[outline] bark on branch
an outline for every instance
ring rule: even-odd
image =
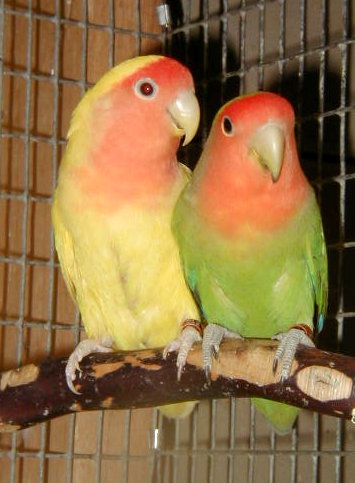
[[[272,365],[277,342],[267,340],[249,340],[243,341],[227,340],[222,343],[218,358],[214,363],[211,374],[211,382],[207,384],[202,365],[201,345],[196,345],[189,355],[187,364],[180,381],[177,382],[176,355],[172,354],[164,361],[161,350],[147,350],[106,354],[94,354],[85,358],[81,364],[82,371],[74,383],[80,395],[73,394],[67,387],[64,371],[67,359],[47,360],[37,365],[32,364],[2,373],[0,381],[0,431],[13,431],[68,413],[87,410],[136,408],[156,406],[181,401],[234,397],[262,397],[331,415],[350,419],[355,423],[355,392],[354,388],[355,358],[303,347],[297,351],[291,375],[284,384],[279,384],[279,373],[273,374]]]

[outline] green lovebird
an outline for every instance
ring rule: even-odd
[[[318,331],[322,328],[327,302],[327,258],[321,218],[315,195],[300,166],[294,133],[294,111],[287,100],[273,93],[259,92],[232,100],[220,109],[216,116],[203,152],[190,182],[184,190],[175,208],[173,219],[173,230],[178,242],[186,277],[208,323],[203,336],[203,354],[205,371],[209,374],[213,354],[218,351],[221,340],[225,337],[274,338],[280,340],[273,365],[281,364],[281,381],[288,377],[298,344],[313,346],[312,337],[315,319]],[[300,409],[285,404],[256,398],[254,403],[278,433],[290,432]],[[178,359],[181,367],[187,354],[185,349]],[[179,348],[179,344],[171,344],[171,349]]]

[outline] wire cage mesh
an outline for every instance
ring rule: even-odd
[[[84,335],[78,314],[65,288],[56,257],[50,220],[51,199],[71,113],[84,91],[109,68],[120,61],[139,54],[163,52],[176,57],[189,66],[194,75],[202,111],[202,124],[195,141],[180,153],[181,160],[193,165],[197,159],[215,113],[222,103],[237,95],[261,89],[279,92],[291,100],[297,113],[297,136],[304,169],[318,190],[329,251],[330,269],[330,300],[327,323],[318,341],[321,347],[354,355],[355,313],[355,229],[353,207],[355,199],[355,87],[354,2],[346,0],[186,0],[171,2],[172,30],[162,30],[157,21],[155,7],[161,2],[151,0],[1,0],[0,5],[1,188],[0,195],[0,277],[1,283],[0,358],[2,371],[50,356],[67,355]],[[0,433],[0,482],[205,482],[351,482],[355,468],[355,445],[354,430],[350,423],[303,411],[290,436],[278,437],[251,407],[249,401],[232,399],[200,403],[191,417],[177,422],[165,419],[154,409],[95,412],[67,416],[12,434]]]

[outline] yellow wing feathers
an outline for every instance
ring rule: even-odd
[[[65,280],[68,290],[75,303],[77,303],[75,281],[78,277],[76,272],[77,268],[74,257],[73,241],[62,220],[60,212],[56,206],[56,202],[54,199],[52,211],[52,221],[54,229],[56,246],[59,260],[64,280]]]

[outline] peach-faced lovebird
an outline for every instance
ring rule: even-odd
[[[70,357],[66,369],[67,383],[74,392],[73,381],[81,359],[92,352],[107,352],[113,349],[132,350],[164,346],[179,335],[185,319],[199,319],[199,312],[184,278],[177,246],[171,230],[171,219],[174,206],[179,195],[189,178],[189,170],[177,162],[176,152],[183,137],[185,145],[193,138],[199,123],[199,106],[194,93],[193,79],[187,68],[171,58],[151,55],[133,58],[118,65],[104,75],[84,96],[73,113],[68,134],[68,143],[60,167],[58,183],[55,193],[52,214],[56,246],[64,278],[71,295],[78,306],[88,338],[80,343]],[[194,404],[189,402],[164,407],[163,412],[169,416],[183,416],[190,412]]]
[[[208,139],[191,181],[184,190],[177,204],[173,217],[173,229],[179,244],[187,280],[208,322],[203,338],[204,370],[210,371],[213,352],[217,352],[222,338],[229,336],[238,337],[275,338],[280,341],[276,354],[274,367],[280,362],[282,380],[288,376],[298,343],[312,346],[313,319],[316,304],[318,330],[322,325],[327,305],[327,256],[320,214],[315,195],[302,170],[298,158],[294,133],[294,111],[286,99],[272,93],[260,92],[232,100],[221,108],[216,116]],[[279,433],[287,432],[291,429],[299,410],[287,405],[261,399],[253,401]]]

